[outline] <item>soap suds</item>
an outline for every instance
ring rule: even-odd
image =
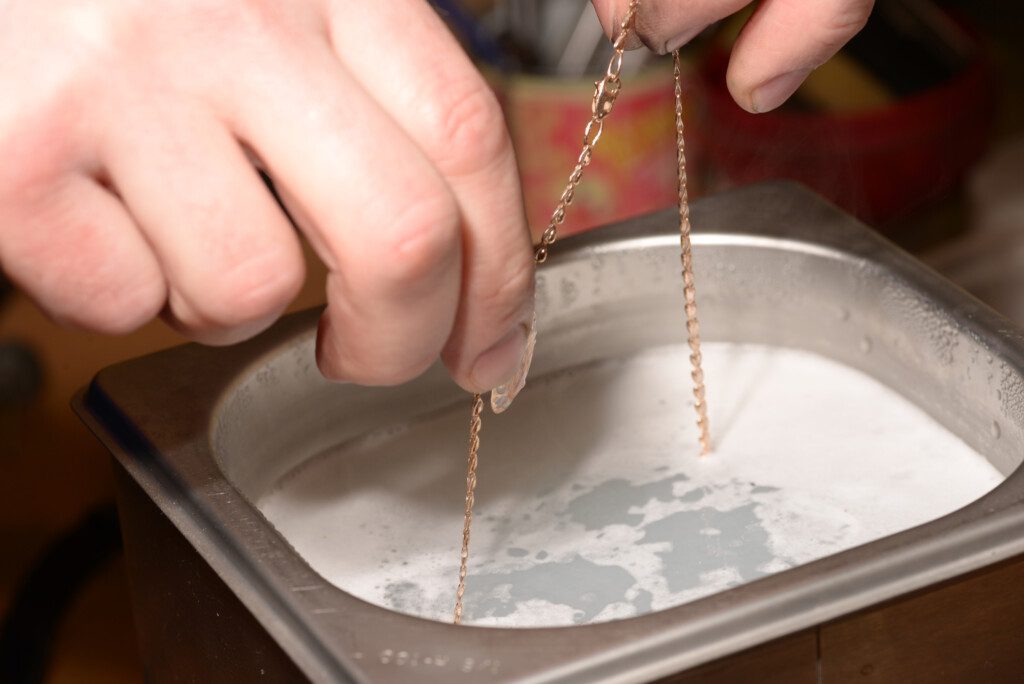
[[[690,395],[687,347],[673,345],[532,380],[508,414],[484,416],[477,497],[464,618],[468,624],[515,626],[568,625],[622,618],[664,609],[912,527],[958,509],[995,487],[1003,478],[986,460],[897,393],[859,372],[813,354],[793,350],[710,343],[703,350],[715,454],[700,459]],[[454,598],[462,521],[467,403],[423,422],[401,425],[309,459],[256,504],[313,568],[337,586],[361,598],[397,611],[449,622]]]

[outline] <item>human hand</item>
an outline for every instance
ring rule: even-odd
[[[729,90],[737,103],[749,112],[764,112],[776,108],[792,95],[811,71],[825,62],[865,25],[873,5],[873,0],[762,0],[741,32],[733,48],[726,78]],[[659,54],[676,50],[713,23],[736,12],[749,4],[751,0],[643,0],[635,19],[638,39]],[[606,32],[614,34],[630,0],[592,0]]]
[[[396,384],[418,375],[441,354],[454,379],[468,391],[486,391],[506,379],[518,364],[532,312],[533,262],[513,154],[499,107],[490,90],[430,7],[422,0],[308,0],[283,3],[272,0],[95,0],[9,0],[0,9],[0,267],[58,321],[108,333],[127,333],[159,313],[187,336],[214,345],[242,340],[270,325],[293,298],[305,276],[299,241],[255,171],[253,161],[268,171],[298,225],[329,269],[326,309],[318,336],[318,363],[326,376],[367,384]]]

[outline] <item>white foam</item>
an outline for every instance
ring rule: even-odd
[[[980,497],[1004,479],[986,460],[900,395],[858,371],[806,352],[745,345],[705,344],[704,353],[715,454],[698,458],[686,347],[665,347],[532,381],[507,414],[484,417],[466,613],[469,624],[518,626],[560,625],[621,618],[672,606],[935,519]],[[461,536],[468,402],[427,420],[374,434],[314,457],[284,479],[256,504],[314,569],[335,585],[374,604],[434,619],[450,621]]]

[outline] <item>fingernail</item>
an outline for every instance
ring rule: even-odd
[[[315,355],[317,366],[324,378],[332,381],[339,382],[344,380],[340,368],[340,362],[334,342],[333,325],[331,318],[325,311],[321,316],[318,324],[317,337],[315,347]]]
[[[490,400],[492,411],[497,414],[507,410],[526,384],[527,377],[533,358],[537,335],[536,328],[536,318],[535,314],[528,326],[519,326],[525,328],[525,344],[514,371],[506,380],[491,391]]]
[[[679,49],[684,45],[688,43],[703,30],[703,27],[691,27],[684,32],[671,39],[665,41],[663,54],[668,54],[674,52]]]
[[[519,324],[503,337],[494,345],[478,357],[471,370],[471,380],[474,385],[481,388],[494,388],[512,376],[519,364],[525,350],[528,336],[528,324]]]
[[[771,79],[754,90],[751,96],[751,110],[755,113],[762,113],[775,109],[788,99],[797,89],[810,73],[812,69],[799,69]]]

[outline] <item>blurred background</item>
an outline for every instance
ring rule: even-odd
[[[684,49],[687,148],[692,197],[763,179],[786,178],[800,180],[910,250],[1019,323],[1024,323],[1024,5],[990,0],[878,0],[870,24],[831,62],[814,72],[790,102],[776,112],[747,115],[730,99],[723,80],[729,49],[745,18],[744,14],[712,27]],[[120,553],[108,457],[69,410],[69,399],[97,370],[116,361],[182,342],[160,322],[118,339],[59,329],[0,277],[0,609],[0,681],[132,682],[141,680]],[[540,234],[578,153],[595,79],[606,65],[611,49],[585,0],[435,0],[434,5],[487,76],[504,107],[517,152],[532,231]],[[668,206],[676,201],[671,61],[643,51],[628,54],[623,71],[623,90],[566,222],[565,234]],[[323,267],[308,253],[310,277],[293,310],[323,303]]]

